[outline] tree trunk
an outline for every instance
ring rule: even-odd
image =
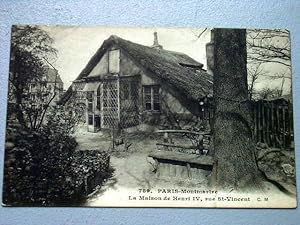
[[[214,97],[215,109],[213,129],[214,134],[215,164],[213,174],[218,190],[237,190],[252,189],[259,186],[259,174],[255,154],[255,144],[253,139],[251,126],[252,122],[250,104],[248,100],[247,73],[247,69],[246,34],[246,30],[240,29],[213,29],[214,55],[214,67],[213,71],[214,77]]]

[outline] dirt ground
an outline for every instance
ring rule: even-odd
[[[78,143],[77,150],[104,149],[111,152],[111,166],[115,169],[113,177],[104,184],[99,191],[93,193],[88,200],[87,205],[90,206],[97,206],[102,200],[119,194],[129,189],[137,189],[141,188],[150,189],[157,187],[187,187],[191,188],[196,187],[201,187],[205,188],[207,180],[192,180],[188,181],[184,180],[173,180],[167,177],[162,177],[158,178],[153,171],[154,169],[154,161],[147,155],[152,151],[157,149],[156,142],[162,139],[161,135],[150,133],[126,134],[126,140],[130,145],[128,149],[124,149],[124,144],[119,146],[115,146],[115,150],[112,150],[112,134],[108,132],[91,133],[86,131],[84,127],[79,127],[74,135]]]
[[[112,148],[112,134],[109,132],[105,132],[91,133],[86,131],[85,127],[79,127],[74,135],[79,145],[78,144],[77,150],[83,150],[96,149],[109,151],[111,155],[111,165],[115,170],[112,178],[107,181],[103,186],[89,197],[85,205],[88,206],[99,206],[102,202],[111,201],[112,196],[122,196],[128,189],[135,190],[142,188],[146,189],[163,188],[197,188],[208,189],[207,179],[187,180],[183,180],[165,177],[161,177],[157,178],[156,174],[153,172],[154,168],[154,161],[147,155],[152,151],[157,149],[156,144],[162,138],[161,135],[150,133],[129,134],[121,135],[127,141],[122,140],[119,146],[114,145],[114,151]],[[281,192],[272,184],[266,181],[265,188],[269,194],[269,192],[281,195]]]

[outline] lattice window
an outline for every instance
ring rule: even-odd
[[[117,127],[119,120],[119,90],[118,83],[117,79],[112,81],[107,81],[103,82],[103,126],[107,128],[110,128]]]
[[[138,125],[140,121],[139,112],[139,79],[135,77],[131,77],[125,78],[123,77],[120,81],[120,126],[121,128],[125,128],[134,126]]]

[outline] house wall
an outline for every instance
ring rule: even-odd
[[[135,100],[134,104],[138,104],[138,107],[136,109],[139,116],[140,123],[149,125],[154,126],[174,128],[179,126],[180,120],[198,120],[184,104],[191,104],[190,102],[179,100],[180,94],[164,83],[149,72],[145,70],[132,60],[129,55],[128,55],[120,49],[120,70],[118,74],[121,77],[129,76],[138,75],[140,81],[138,87],[138,100]],[[143,85],[160,85],[160,100],[161,108],[160,112],[156,112],[146,111],[144,106],[143,97]],[[101,78],[109,76],[108,69],[109,59],[108,52],[109,50],[116,49],[113,45],[104,55],[87,77],[94,77],[98,76]],[[124,115],[132,114],[132,107],[127,107],[134,102],[128,102],[131,100],[122,101],[121,98],[120,105],[120,119],[122,120],[127,119],[122,115],[122,111]],[[124,96],[123,95],[122,84],[120,87],[120,97]]]
[[[169,114],[180,114],[191,115],[191,113],[175,96],[170,93],[170,88],[163,84],[159,79],[155,79],[153,75],[148,71],[143,70],[132,60],[125,54],[121,50],[120,59],[120,72],[121,76],[140,74],[140,80],[141,84],[139,88],[140,99],[139,103],[140,103],[139,111],[140,111],[142,115],[141,117],[143,122],[152,124],[158,124],[162,123],[161,119],[164,115]],[[160,85],[160,90],[161,112],[159,113],[153,112],[149,112],[145,111],[143,100],[143,91],[141,87],[145,85]]]
[[[120,51],[120,68],[119,75],[122,76],[139,74],[141,71],[141,69],[121,50]],[[95,67],[93,69],[88,76],[89,77],[94,77],[98,76],[102,77],[108,74],[109,74],[109,66],[108,68],[109,62],[109,56],[108,52],[111,50],[113,50],[118,49],[114,46],[112,46],[102,57]]]
[[[139,74],[141,77],[141,82],[140,93],[142,97],[142,86],[145,85],[160,85],[161,87],[160,92],[160,96],[162,101],[161,103],[163,108],[167,108],[171,110],[172,112],[183,113],[190,113],[190,112],[184,105],[179,102],[177,98],[172,95],[169,90],[171,88],[169,88],[162,84],[162,82],[157,79],[155,79],[150,74],[150,72],[144,71],[134,62],[127,56],[121,51],[120,66],[120,75],[122,76]]]

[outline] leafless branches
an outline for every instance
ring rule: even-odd
[[[255,90],[255,85],[257,82],[260,76],[264,76],[267,75],[267,72],[262,68],[261,63],[257,63],[259,64],[253,64],[250,66],[248,66],[248,84],[249,100],[252,100]]]
[[[247,31],[247,36],[248,58],[248,62],[255,63],[278,63],[282,65],[286,66],[290,68],[291,64],[290,62],[291,58],[289,32],[288,30],[280,29],[251,29]]]
[[[192,31],[196,38],[196,40],[194,41],[196,41],[204,35],[206,34],[206,32],[210,30],[209,28],[205,28],[203,29],[198,33],[197,31],[197,33]]]
[[[249,97],[252,98],[254,90],[254,83],[259,79],[263,78],[273,80],[281,80],[281,87],[272,90],[269,88],[260,91],[260,93],[257,93],[259,98],[265,98],[270,96],[274,96],[278,97],[282,95],[285,81],[285,79],[291,79],[291,56],[290,35],[288,30],[282,29],[251,29],[247,31],[247,51],[248,71],[249,93]],[[268,69],[271,72],[266,72]],[[266,71],[261,71],[264,69]]]

